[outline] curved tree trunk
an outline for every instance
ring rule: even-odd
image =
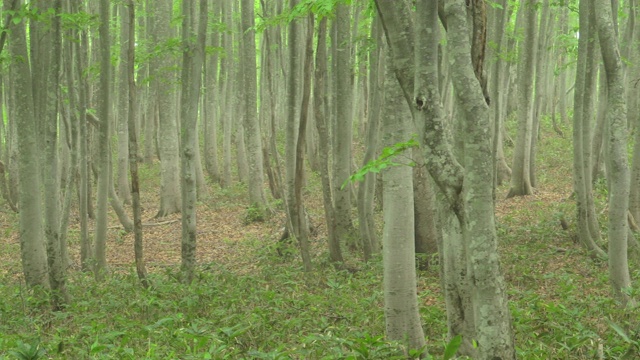
[[[595,10],[599,41],[607,75],[608,100],[607,105],[608,150],[607,163],[610,177],[609,198],[609,219],[608,226],[609,248],[609,266],[610,280],[615,298],[620,301],[624,308],[630,300],[629,296],[622,291],[631,285],[627,255],[627,246],[628,224],[627,216],[629,196],[629,174],[627,148],[627,116],[625,86],[621,60],[617,37],[614,27],[611,2],[602,0],[593,0],[595,4]]]

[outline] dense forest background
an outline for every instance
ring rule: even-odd
[[[635,359],[640,355],[639,289],[640,143],[638,97],[640,30],[636,24],[639,4],[634,0],[375,0],[98,0],[3,0],[0,42],[0,180],[2,232],[0,255],[0,358],[231,359],[402,359],[410,358],[537,359]]]

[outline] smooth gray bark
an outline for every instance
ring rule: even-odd
[[[263,217],[267,209],[264,188],[264,177],[262,151],[262,143],[260,125],[257,115],[257,72],[256,65],[255,26],[254,8],[255,2],[250,0],[242,0],[242,45],[242,58],[244,105],[244,120],[243,124],[246,143],[247,157],[249,168],[251,172],[248,177],[249,205]]]
[[[128,129],[129,99],[129,92],[127,75],[129,56],[129,35],[130,31],[129,20],[129,8],[125,3],[118,6],[120,22],[120,50],[119,63],[116,81],[117,103],[116,109],[117,109],[116,127],[118,143],[117,148],[117,173],[116,186],[118,195],[124,204],[131,204],[131,192],[129,178],[129,163],[128,144],[129,140]]]
[[[333,205],[332,186],[329,165],[329,154],[330,144],[326,109],[327,97],[327,92],[325,91],[327,67],[326,35],[327,33],[327,19],[325,16],[320,22],[318,30],[318,36],[316,56],[316,65],[314,75],[314,105],[316,125],[318,131],[319,137],[320,174],[322,186],[324,211],[327,228],[327,240],[329,251],[329,258],[334,263],[342,263],[343,259],[339,240],[336,235],[336,225],[335,210]]]
[[[98,163],[98,175],[96,216],[95,229],[95,275],[97,279],[102,279],[107,270],[106,251],[108,216],[108,200],[111,181],[109,134],[110,134],[111,102],[111,94],[110,90],[111,78],[110,32],[109,28],[110,14],[110,5],[108,0],[100,0],[99,6],[100,18],[99,32],[100,38],[99,46],[100,64],[100,92],[98,110],[98,117],[100,121],[98,139],[99,154]]]
[[[590,7],[588,1],[580,2],[579,23],[582,32],[578,44],[578,54],[574,98],[573,129],[573,143],[574,147],[573,158],[573,167],[574,189],[576,196],[577,226],[578,236],[592,256],[606,258],[606,253],[597,245],[596,241],[600,236],[599,231],[594,231],[590,223],[598,220],[592,215],[595,213],[594,208],[590,178],[591,165],[590,154],[591,154],[589,141],[591,140],[590,131],[589,111],[592,95],[594,75],[592,71],[594,67],[589,64],[593,56],[592,42],[591,37],[595,36],[589,26]]]
[[[535,50],[537,42],[536,28],[537,22],[537,13],[535,7],[538,0],[527,0],[522,3],[524,9],[523,26],[525,30],[524,39],[521,43],[519,51],[520,57],[518,65],[518,132],[513,157],[511,187],[507,197],[529,195],[533,193],[531,178],[531,150],[534,139],[533,116],[533,91],[535,68]]]
[[[18,168],[21,180],[18,184],[19,196],[18,206],[20,210],[19,217],[21,257],[24,276],[26,284],[31,287],[39,286],[49,288],[48,268],[42,220],[41,179],[37,132],[32,85],[32,78],[27,47],[26,32],[24,22],[12,25],[9,35],[9,50],[13,59],[11,67],[14,113],[16,121],[17,148],[19,155]],[[9,1],[5,0],[5,8],[10,8]],[[22,2],[18,0],[17,6],[21,6]]]
[[[610,177],[608,233],[609,243],[609,274],[614,296],[624,307],[632,299],[623,291],[631,286],[627,252],[628,221],[627,216],[629,197],[629,173],[627,147],[627,117],[625,85],[617,36],[614,26],[611,2],[602,0],[593,0],[600,45],[607,77],[608,98],[606,115],[607,119],[608,139],[607,165]]]
[[[201,77],[205,50],[208,7],[207,0],[199,0],[200,7],[196,9],[196,0],[183,0],[182,7],[183,20],[182,25],[183,52],[181,81],[182,85],[181,100],[181,130],[182,134],[180,146],[181,160],[182,216],[182,235],[181,248],[182,260],[181,269],[183,282],[190,283],[194,277],[196,261],[196,211],[197,191],[196,174],[197,121],[201,82]],[[200,14],[196,28],[196,13]]]
[[[353,225],[351,217],[351,185],[341,186],[351,175],[352,151],[352,107],[351,98],[352,88],[351,84],[352,64],[349,44],[350,36],[350,5],[344,4],[337,4],[335,21],[336,27],[336,49],[337,55],[335,60],[334,87],[336,102],[334,103],[336,116],[334,120],[335,128],[333,133],[334,143],[334,173],[335,185],[333,189],[334,193],[334,203],[336,215],[336,235],[339,241],[348,243],[351,247],[355,247],[355,239],[353,239]]]
[[[169,53],[163,52],[156,58],[152,60],[158,62],[154,66],[160,71],[153,77],[153,85],[157,96],[159,123],[158,130],[158,142],[161,172],[160,187],[160,206],[156,216],[161,217],[180,212],[182,207],[180,183],[178,131],[175,90],[177,86],[175,70],[171,68],[176,62]],[[171,39],[172,0],[157,0],[153,8],[154,24],[154,32],[152,38],[155,43],[163,43]]]
[[[416,291],[417,284],[415,262],[413,189],[412,168],[407,166],[395,166],[382,172],[383,184],[383,207],[384,219],[383,240],[384,290],[386,335],[388,339],[404,343],[408,349],[422,349],[425,345],[425,339],[419,314],[419,309]],[[391,65],[387,65],[388,69],[385,82],[385,106],[382,122],[383,141],[385,146],[392,146],[396,143],[406,141],[410,135],[411,123],[407,103],[403,101],[402,91],[391,70]]]

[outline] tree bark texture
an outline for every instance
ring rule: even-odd
[[[609,273],[614,297],[625,307],[630,300],[629,296],[622,291],[631,286],[627,253],[627,246],[628,224],[627,216],[629,196],[629,175],[627,147],[627,117],[625,84],[622,69],[622,64],[618,42],[613,20],[612,7],[609,1],[593,0],[600,45],[607,77],[608,100],[607,105],[608,153],[607,164],[610,176],[608,233],[609,243]]]
[[[21,257],[26,284],[31,287],[40,286],[49,288],[48,268],[42,221],[41,180],[40,165],[38,148],[37,127],[32,89],[32,77],[27,49],[26,32],[24,22],[12,25],[9,35],[9,50],[13,60],[11,64],[11,72],[13,80],[14,114],[16,121],[17,149],[19,154],[18,170],[20,175],[20,180],[18,184],[19,196],[18,206],[20,210],[19,217]],[[9,1],[5,0],[5,8],[9,8]],[[17,6],[21,6],[22,2],[18,0]]]
[[[182,21],[183,55],[182,65],[181,118],[181,174],[182,200],[182,240],[181,245],[182,263],[181,267],[182,279],[185,283],[190,283],[194,278],[196,259],[196,207],[197,195],[196,172],[197,121],[201,81],[201,73],[204,60],[204,49],[206,41],[207,15],[207,0],[199,0],[200,8],[196,9],[196,0],[184,0],[182,4],[183,22]],[[200,14],[196,23],[196,13]]]

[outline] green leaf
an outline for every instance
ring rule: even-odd
[[[443,360],[447,360],[452,359],[458,350],[461,344],[462,339],[462,335],[457,335],[453,338],[452,338],[445,348],[444,354],[443,356]]]
[[[611,328],[617,332],[623,339],[626,342],[630,344],[634,344],[636,342],[635,341],[629,338],[626,332],[622,327],[615,323],[610,320],[607,320]]]

